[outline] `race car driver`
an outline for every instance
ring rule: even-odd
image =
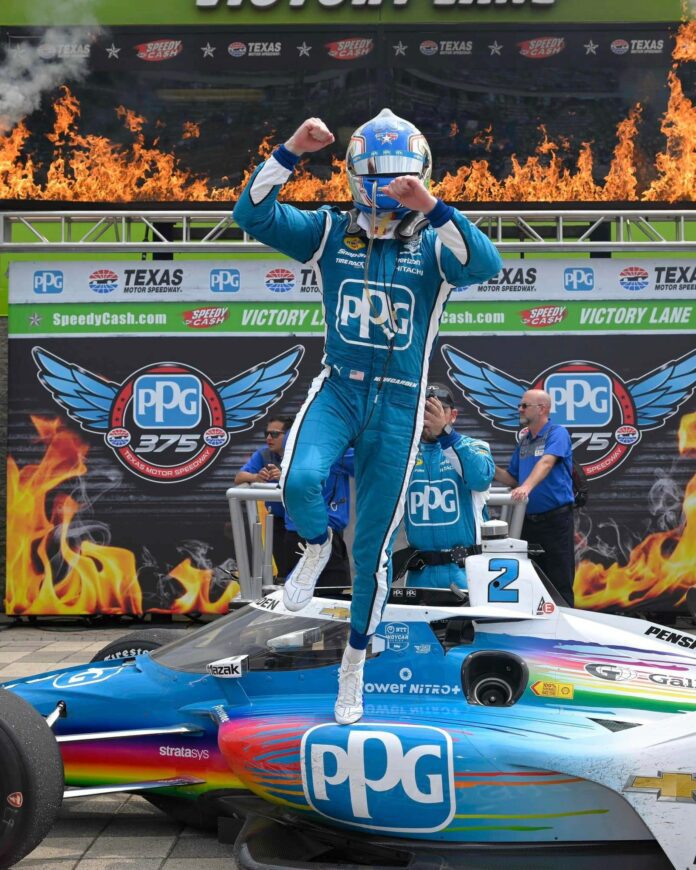
[[[493,479],[495,466],[488,444],[481,440],[458,434],[454,429],[457,412],[450,390],[441,384],[432,384],[427,387],[424,425],[420,447],[407,492],[404,522],[409,549],[405,552],[402,572],[407,570],[406,587],[421,587],[448,588],[454,583],[461,588],[467,589],[464,558],[480,551],[480,528],[486,501],[486,493]]]
[[[281,483],[285,505],[309,545],[283,588],[286,607],[299,611],[311,600],[316,581],[331,553],[331,541],[322,489],[330,468],[349,446],[355,447],[356,515],[351,632],[339,673],[339,691],[335,709],[336,722],[348,724],[361,719],[363,670],[368,641],[379,623],[391,583],[391,547],[403,513],[403,502],[421,435],[428,365],[444,306],[452,288],[486,280],[502,267],[497,249],[466,217],[428,192],[432,157],[425,137],[410,123],[385,109],[354,132],[347,149],[346,170],[355,208],[348,212],[325,206],[310,212],[276,202],[279,191],[304,153],[317,151],[335,141],[333,135],[319,118],[309,118],[252,174],[234,210],[235,221],[253,237],[315,269],[322,294],[326,325],[323,369],[315,378],[288,437],[283,459]]]

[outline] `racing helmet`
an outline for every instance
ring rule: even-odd
[[[354,204],[360,211],[369,212],[373,207],[373,189],[375,193],[375,205],[378,212],[391,211],[402,217],[409,211],[396,200],[381,192],[394,178],[405,175],[416,175],[427,188],[430,182],[432,163],[430,148],[423,134],[411,123],[397,116],[387,107],[375,117],[363,124],[352,134],[346,156],[346,168],[350,189]]]

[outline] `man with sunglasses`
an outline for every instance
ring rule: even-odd
[[[449,588],[453,582],[461,588],[467,589],[464,561],[467,556],[480,552],[480,529],[486,501],[486,493],[493,479],[494,463],[488,444],[481,440],[458,434],[453,427],[458,414],[450,390],[440,384],[432,384],[427,387],[423,429],[419,450],[407,493],[404,519],[408,548],[395,554],[394,576],[407,572],[406,587]]]
[[[295,417],[274,417],[269,420],[265,428],[265,447],[256,450],[237,474],[234,481],[235,485],[248,484],[256,482],[271,483],[279,483],[281,472],[281,465],[285,439]],[[288,572],[286,556],[287,549],[285,539],[286,530],[285,521],[285,510],[283,504],[277,501],[265,502],[267,510],[273,515],[273,556],[279,577],[285,577]]]
[[[514,501],[528,501],[521,537],[531,544],[539,544],[544,551],[543,555],[535,555],[534,559],[556,588],[572,606],[574,602],[573,585],[575,571],[572,466],[572,446],[569,434],[564,427],[550,422],[551,398],[544,390],[527,390],[519,404],[520,423],[526,427],[521,431],[518,443],[506,470],[496,466],[495,480],[512,488],[511,496]]]

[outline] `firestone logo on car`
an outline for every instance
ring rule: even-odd
[[[535,38],[518,43],[520,54],[531,59],[544,59],[558,54],[564,50],[565,46],[565,39],[562,37],[549,37]]]
[[[161,39],[150,42],[140,44],[135,46],[138,58],[144,61],[151,62],[156,62],[165,61],[175,57],[183,51],[183,44],[181,40]]]
[[[338,60],[353,60],[367,55],[371,53],[374,46],[373,38],[358,37],[354,37],[327,43],[325,46],[329,55]]]

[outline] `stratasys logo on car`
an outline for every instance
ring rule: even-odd
[[[354,37],[327,43],[325,46],[329,55],[335,59],[344,61],[356,59],[367,55],[372,52],[374,45],[373,39],[364,37]]]
[[[229,309],[225,307],[211,306],[206,306],[199,308],[183,312],[183,320],[186,326],[193,328],[208,328],[217,326],[229,319]]]
[[[183,50],[183,44],[181,40],[163,39],[153,41],[136,45],[135,48],[139,59],[149,62],[159,62],[171,59],[179,55]]]
[[[118,289],[118,275],[110,269],[98,269],[91,273],[88,280],[90,289],[95,293],[104,294],[110,293]]]
[[[535,328],[542,328],[556,325],[560,323],[567,317],[568,311],[565,306],[548,305],[544,305],[529,309],[523,310],[520,314],[522,322],[526,325]]]
[[[529,39],[518,43],[519,51],[522,56],[532,59],[544,59],[558,54],[564,50],[565,46],[565,39],[562,37],[556,37],[547,36]]]
[[[265,284],[268,290],[272,292],[279,293],[289,292],[294,287],[295,281],[295,276],[293,272],[284,268],[277,268],[269,271],[265,277]]]
[[[639,291],[645,289],[649,283],[649,273],[643,267],[635,266],[630,266],[622,270],[619,275],[619,282],[624,289],[631,291]]]

